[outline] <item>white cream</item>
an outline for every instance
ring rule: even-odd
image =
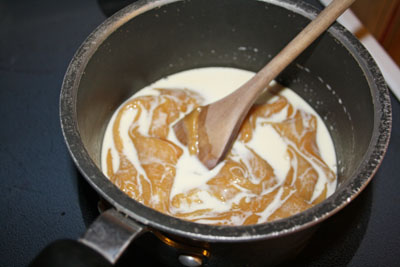
[[[209,67],[181,72],[160,80],[139,91],[131,98],[147,95],[156,95],[160,93],[154,88],[177,89],[189,89],[200,94],[206,100],[203,105],[220,99],[239,87],[253,76],[253,72],[230,68]],[[285,118],[288,110],[284,109],[283,111],[267,119],[261,119],[257,121],[258,126],[254,132],[252,140],[245,144],[236,142],[233,147],[233,154],[249,153],[247,147],[251,149],[268,162],[273,168],[279,185],[283,183],[290,166],[290,160],[287,150],[287,145],[271,125],[259,125],[264,122],[278,122]],[[177,194],[187,192],[193,188],[207,189],[207,182],[219,172],[224,163],[220,163],[217,167],[210,171],[206,168],[202,164],[195,156],[191,156],[187,148],[178,142],[172,129],[170,129],[168,139],[182,148],[183,153],[176,166],[176,175],[171,193],[171,199]],[[300,97],[288,88],[279,91],[295,108],[303,110],[317,117],[318,124],[317,133],[317,141],[322,158],[336,174],[336,158],[333,143],[327,129],[322,120],[314,110]],[[229,211],[233,202],[237,203],[242,197],[251,197],[244,192],[238,195],[234,199],[224,202],[220,201],[205,191],[200,191],[197,195],[201,202],[188,206],[181,207],[178,212],[189,212],[209,208],[219,212]],[[135,112],[131,111],[122,116],[120,133],[124,143],[124,152],[141,174],[145,175],[137,157],[135,148],[127,133]],[[106,166],[107,150],[111,149],[113,160],[112,164],[114,170],[118,169],[119,161],[112,136],[112,130],[117,111],[115,113],[106,129],[102,150],[102,167],[105,174],[107,173]],[[320,194],[327,180],[321,168],[317,164],[311,163],[320,176],[316,185],[312,200]],[[282,193],[280,190],[273,202],[259,215],[264,220],[280,206],[283,200],[279,199]],[[139,123],[141,134],[146,134],[149,127],[149,121],[142,119]],[[337,181],[328,183],[328,196],[334,192]],[[269,101],[276,101],[273,96]],[[207,220],[201,220],[198,222],[207,222]],[[237,217],[238,223],[241,219]]]
[[[252,139],[246,144],[260,156],[268,162],[274,170],[276,176],[278,180],[278,183],[282,183],[286,177],[288,171],[290,167],[290,159],[287,153],[287,144],[283,141],[281,137],[275,130],[271,125],[265,125],[262,127],[257,127],[255,131]]]

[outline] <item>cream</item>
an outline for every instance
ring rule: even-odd
[[[252,77],[254,73],[248,71],[230,68],[210,67],[181,72],[160,80],[138,91],[131,99],[139,96],[152,95],[159,95],[157,88],[174,89],[189,89],[201,95],[204,99],[203,105],[217,100],[227,95]],[[210,171],[194,156],[189,154],[188,148],[179,143],[175,136],[174,131],[170,129],[168,139],[179,146],[184,151],[176,166],[176,174],[170,196],[171,201],[175,195],[197,188],[199,192],[195,196],[200,200],[190,205],[181,205],[179,209],[172,208],[173,212],[187,213],[202,209],[210,209],[220,212],[229,211],[233,203],[237,203],[244,197],[254,197],[245,190],[232,199],[225,201],[221,201],[207,192],[207,182],[218,174],[225,162],[220,163],[217,167]],[[258,119],[256,128],[253,134],[253,138],[246,144],[236,141],[232,149],[232,154],[241,156],[246,163],[246,154],[251,149],[270,164],[274,171],[277,183],[276,187],[282,185],[290,168],[290,158],[287,152],[288,142],[284,140],[268,122],[279,122],[286,118],[287,108],[267,119]],[[289,89],[285,88],[278,93],[285,96],[296,109],[305,111],[317,117],[317,142],[322,159],[336,175],[336,157],[333,143],[328,131],[319,115],[300,97]],[[146,176],[137,156],[136,150],[128,134],[129,128],[136,112],[132,110],[125,113],[122,118],[119,131],[124,144],[124,153],[140,174]],[[110,121],[105,134],[102,149],[102,169],[107,175],[107,152],[110,148],[113,160],[112,164],[114,170],[118,169],[120,161],[113,139],[112,131],[117,111]],[[310,162],[319,175],[311,201],[318,197],[323,190],[326,183],[328,186],[327,196],[333,193],[336,187],[336,181],[329,181],[320,166],[311,160]],[[261,220],[265,221],[284,201],[281,197],[282,188],[274,199],[264,211],[259,214]],[[153,110],[156,105],[153,106],[146,116],[142,116],[138,124],[140,133],[146,135],[149,128]],[[240,224],[243,218],[234,218],[235,223]],[[201,219],[197,222],[208,223],[208,219]],[[268,101],[274,102],[277,97],[272,97]],[[253,183],[257,185],[257,181],[250,177]],[[159,124],[163,122],[161,117]]]

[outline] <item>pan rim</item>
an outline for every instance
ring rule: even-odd
[[[373,135],[362,164],[351,178],[329,198],[321,203],[305,211],[287,218],[267,223],[244,226],[220,226],[201,224],[181,220],[151,209],[132,199],[121,191],[108,180],[90,157],[80,137],[77,123],[76,106],[77,91],[79,87],[81,77],[90,58],[105,39],[125,23],[136,16],[155,8],[183,0],[144,0],[133,3],[109,18],[91,33],[78,50],[72,60],[66,72],[62,86],[60,97],[60,117],[62,130],[66,144],[76,166],[93,188],[113,206],[119,211],[125,214],[137,222],[154,229],[171,234],[198,240],[213,242],[237,242],[267,239],[284,236],[310,227],[317,224],[331,216],[343,208],[350,202],[365,188],[376,172],[380,165],[387,149],[390,137],[391,125],[391,116],[390,97],[384,80],[376,64],[370,55],[354,36],[336,22],[328,31],[345,46],[359,63],[369,84],[375,107],[374,112],[374,126]],[[316,16],[317,10],[309,5],[291,0],[260,0],[265,2],[285,8],[300,15],[311,18]]]

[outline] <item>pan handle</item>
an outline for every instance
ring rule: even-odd
[[[73,240],[62,240],[56,241],[48,246],[31,262],[30,267],[47,266],[67,267],[68,266],[72,267],[81,266],[89,267],[93,266],[112,266],[118,259],[131,242],[131,241],[147,231],[147,228],[133,221],[114,209],[109,209],[101,214],[89,228],[81,239],[77,241]]]

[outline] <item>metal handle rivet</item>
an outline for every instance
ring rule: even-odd
[[[199,257],[191,255],[180,255],[178,258],[181,264],[188,267],[197,267],[202,265],[202,259]]]

